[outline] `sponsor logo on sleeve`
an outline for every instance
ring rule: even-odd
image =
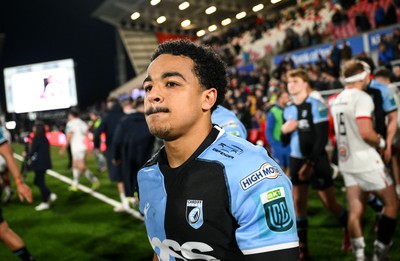
[[[189,225],[196,229],[200,228],[203,224],[204,220],[203,219],[203,201],[201,200],[187,200],[186,209],[186,219]]]
[[[243,153],[243,149],[235,145],[228,145],[224,143],[220,142],[216,147],[212,149],[213,151],[218,153],[226,157],[233,159],[234,157],[234,155],[239,155]]]
[[[231,121],[226,122],[223,124],[221,124],[221,126],[223,129],[230,128],[236,128],[240,125],[238,123],[233,120],[229,120]]]
[[[246,190],[262,181],[266,179],[274,179],[281,175],[277,167],[273,166],[272,165],[268,163],[264,163],[261,167],[241,180],[240,184],[243,190]]]
[[[322,107],[318,109],[319,115],[321,117],[327,117],[328,113],[327,108],[323,107]]]
[[[395,106],[396,104],[396,102],[393,96],[390,100],[390,104],[391,106]]]
[[[287,204],[285,196],[285,191],[283,187],[278,187],[261,194],[260,198],[262,202],[265,214],[266,221],[268,226],[270,230],[277,232],[283,232],[289,230],[293,226],[294,222],[290,214]]]

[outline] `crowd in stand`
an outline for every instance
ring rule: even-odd
[[[398,15],[393,15],[391,9],[395,9],[399,13],[399,4],[395,1],[342,1],[335,1],[339,3],[328,3],[328,7],[316,0],[311,7],[305,11],[301,8],[291,12],[285,18],[262,19],[258,18],[246,27],[237,27],[220,36],[215,35],[202,39],[202,43],[210,45],[222,56],[229,66],[229,88],[226,98],[225,106],[234,111],[244,123],[250,134],[256,129],[264,125],[264,116],[260,117],[275,101],[278,90],[286,88],[287,81],[286,76],[287,71],[296,68],[305,69],[313,83],[313,88],[320,91],[342,89],[344,84],[340,81],[340,68],[343,63],[352,58],[357,58],[366,62],[370,65],[372,72],[381,67],[385,67],[391,71],[391,82],[398,82],[400,66],[392,63],[400,58],[400,28],[393,28],[393,34],[382,34],[379,45],[378,58],[375,62],[369,53],[363,52],[353,55],[351,47],[347,44],[346,39],[337,39],[328,30],[325,34],[321,33],[321,28],[330,29],[331,25],[338,26],[335,15],[331,16],[332,20],[325,25],[320,18],[320,13],[323,8],[331,8],[334,14],[348,12],[351,18],[360,10],[369,7],[369,20],[373,18],[372,14],[380,5],[384,10],[384,22],[380,23],[370,21],[372,25],[370,29],[392,24],[398,21]],[[266,61],[268,56],[255,61],[247,60],[254,65],[253,70],[240,69],[237,65],[238,58],[243,50],[243,42],[254,41],[262,37],[268,37],[267,31],[271,28],[277,28],[290,19],[294,24],[299,22],[295,19],[306,16],[312,13],[314,18],[313,34],[307,29],[302,36],[289,27],[283,45],[287,38],[292,36],[291,43],[296,42],[296,47],[282,50],[284,52],[325,42],[332,41],[332,46],[329,54],[325,57],[319,55],[317,63],[295,64],[288,55],[272,70]],[[251,35],[249,40],[245,40],[246,35]],[[265,136],[257,138],[265,141]],[[253,134],[250,139],[255,142]],[[358,30],[353,30],[354,34]]]

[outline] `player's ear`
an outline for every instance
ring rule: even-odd
[[[205,110],[210,110],[213,106],[215,103],[217,99],[217,91],[215,88],[211,88],[203,91],[202,98],[202,109]]]

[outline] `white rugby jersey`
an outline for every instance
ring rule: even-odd
[[[332,116],[334,120],[334,125],[336,136],[338,149],[339,167],[340,171],[355,173],[359,173],[383,168],[383,162],[379,154],[375,148],[371,146],[363,140],[359,132],[356,120],[362,118],[370,118],[372,121],[372,114],[374,110],[374,104],[372,98],[364,91],[357,89],[346,89],[341,92],[333,102],[331,109]]]
[[[73,134],[70,142],[71,150],[75,151],[78,150],[84,150],[86,149],[85,142],[85,138],[87,134],[88,130],[88,124],[86,123],[82,120],[78,118],[76,118],[69,121],[68,122],[66,126],[66,135],[70,132],[74,133]]]

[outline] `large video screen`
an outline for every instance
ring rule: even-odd
[[[4,75],[7,112],[21,113],[62,109],[77,105],[77,97],[75,76],[74,63],[72,59],[59,60],[47,62],[4,68]]]

